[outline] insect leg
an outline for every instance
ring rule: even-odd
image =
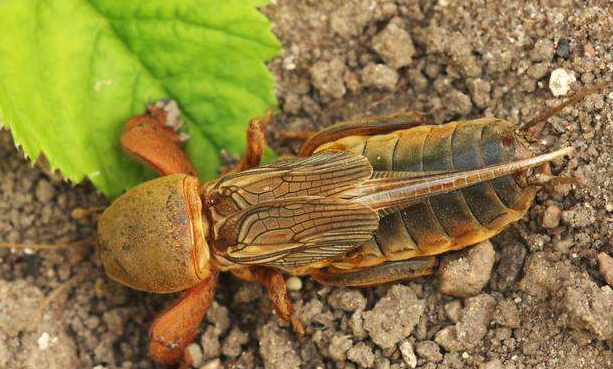
[[[432,274],[438,262],[435,257],[424,257],[398,261],[389,261],[377,266],[354,270],[345,271],[326,269],[317,271],[311,275],[314,279],[321,283],[335,286],[362,287],[377,285],[402,280],[411,279]]]
[[[162,175],[184,173],[192,175],[196,174],[194,167],[187,155],[181,148],[181,143],[188,138],[176,131],[180,128],[179,112],[175,102],[160,102],[147,106],[147,112],[133,117],[126,122],[120,140],[123,149],[138,160],[150,166]]]
[[[252,268],[246,267],[244,268],[230,269],[230,273],[235,277],[243,281],[250,282],[254,282],[258,280],[252,271]]]
[[[304,336],[305,331],[302,322],[294,315],[292,306],[287,294],[285,282],[282,274],[278,271],[273,269],[260,267],[251,268],[252,272],[261,283],[265,285],[268,291],[268,295],[272,302],[278,317],[286,321],[290,321],[297,335],[300,337]]]
[[[185,368],[189,367],[191,359],[184,349],[194,340],[202,320],[213,298],[217,280],[217,273],[213,273],[209,278],[188,290],[156,318],[149,331],[150,342],[149,351],[151,358],[158,363],[169,364],[184,359],[180,367]]]
[[[363,117],[353,119],[337,123],[320,131],[308,139],[302,146],[299,155],[302,156],[310,156],[317,148],[323,144],[334,141],[347,136],[356,135],[368,135],[383,134],[395,131],[401,129],[406,129],[423,124],[424,120],[424,114],[413,111],[408,112],[377,116]]]
[[[259,167],[263,155],[266,144],[265,137],[265,130],[272,117],[272,110],[269,109],[266,113],[264,117],[251,119],[246,135],[246,151],[245,155],[236,166],[229,172],[237,172],[252,168]]]

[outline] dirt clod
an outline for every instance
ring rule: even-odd
[[[515,302],[509,299],[510,300],[504,300],[499,302],[496,308],[493,320],[493,322],[499,325],[511,328],[518,328],[521,322],[520,319],[520,314]]]
[[[361,367],[365,368],[369,368],[373,366],[375,358],[372,348],[363,342],[360,342],[348,350],[347,354],[347,358]]]
[[[613,311],[613,291],[610,286],[597,287],[596,283],[585,277],[578,279],[576,284],[567,288],[564,294],[563,305],[564,308],[571,318],[575,327],[588,329],[595,334],[600,339],[605,340],[613,337],[613,317],[610,312]]]
[[[313,65],[310,71],[314,86],[319,90],[321,94],[331,96],[334,98],[341,98],[346,92],[343,76],[346,68],[343,62],[340,59],[336,58],[329,62],[321,61]]]
[[[186,349],[188,352],[188,354],[192,361],[192,366],[195,367],[199,367],[203,362],[203,354],[201,349],[199,345],[195,343],[191,343],[193,344],[188,345]]]
[[[370,62],[363,70],[361,74],[363,83],[366,87],[370,87],[387,90],[394,90],[399,77],[398,73],[395,70],[384,64],[377,64]]]
[[[279,327],[276,322],[272,321],[263,326],[260,336],[260,353],[264,362],[265,369],[299,369],[301,361],[292,344],[291,336],[289,332]]]
[[[225,356],[233,358],[237,357],[241,354],[242,350],[242,345],[246,344],[249,340],[249,335],[241,330],[238,326],[234,326],[225,338],[222,345],[222,352]]]
[[[478,369],[505,369],[505,367],[500,360],[496,359],[489,361],[480,365],[479,365]]]
[[[416,343],[415,347],[415,351],[418,356],[426,360],[426,361],[435,363],[439,362],[443,359],[443,355],[441,354],[439,345],[433,341],[421,341]]]
[[[330,343],[328,349],[330,357],[337,362],[345,362],[347,358],[347,351],[354,346],[350,336],[342,334],[336,334],[331,338]]]
[[[564,284],[564,282],[569,280],[571,273],[570,269],[566,264],[549,260],[547,253],[541,252],[531,255],[527,260],[524,269],[525,275],[519,283],[519,288],[532,295],[543,298],[560,289]]]
[[[452,296],[461,297],[473,296],[478,294],[488,282],[490,277],[495,258],[495,252],[492,244],[488,240],[468,249],[445,257],[441,263],[439,272],[440,288],[441,292]]]
[[[469,349],[478,344],[487,332],[487,327],[492,319],[496,304],[494,298],[486,294],[482,294],[477,296],[466,299],[464,308],[462,309],[459,322],[453,326],[448,326],[436,333],[435,341],[448,351],[453,352]]]
[[[425,302],[419,299],[412,288],[400,285],[395,285],[390,288],[385,297],[380,300],[372,310],[364,312],[364,327],[376,344],[385,349],[393,347],[403,339],[409,336],[418,322],[420,316],[423,312],[425,307]]]
[[[387,27],[373,38],[372,43],[372,47],[391,68],[398,69],[406,66],[411,63],[415,50],[411,37],[406,31],[394,23],[390,23]]]
[[[221,354],[221,345],[219,339],[220,334],[218,329],[214,326],[207,326],[204,332],[201,337],[201,344],[203,351],[203,359],[205,360],[217,357]]]
[[[446,317],[451,321],[451,322],[456,323],[459,321],[460,317],[460,313],[462,308],[462,304],[460,300],[452,300],[444,305],[444,309]]]
[[[328,298],[328,304],[335,309],[339,309],[348,312],[352,312],[358,310],[365,310],[367,301],[366,299],[359,290],[355,289],[344,289],[340,288],[333,291]]]

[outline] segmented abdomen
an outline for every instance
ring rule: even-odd
[[[473,244],[494,236],[510,223],[521,218],[530,205],[536,191],[533,187],[526,186],[524,176],[508,176],[478,184],[464,189],[437,195],[383,218],[373,240],[346,257],[350,259],[360,259],[360,265],[372,265],[388,260],[396,260],[425,255],[432,255]],[[455,122],[434,126],[421,126],[384,135],[347,137],[321,147],[318,151],[329,147],[340,148],[367,156],[375,170],[412,171],[443,171],[472,169],[516,160],[525,156],[524,150],[517,140],[509,123],[502,120],[485,118],[476,120]],[[336,265],[342,268],[343,260],[339,260]]]

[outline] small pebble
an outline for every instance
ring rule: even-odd
[[[606,253],[602,252],[598,254],[599,272],[604,278],[606,282],[609,286],[613,286],[613,258]]]
[[[535,61],[550,61],[554,54],[554,45],[552,41],[548,39],[539,39],[535,44],[533,49],[531,53],[531,59]]]
[[[218,358],[211,360],[206,363],[199,368],[200,369],[222,369],[222,364],[220,359]]]
[[[558,206],[550,205],[545,210],[543,214],[542,226],[549,229],[556,228],[560,223],[561,218],[562,214],[562,210]]]
[[[562,68],[559,68],[554,70],[551,74],[549,82],[549,87],[553,95],[557,97],[564,96],[569,92],[571,84],[576,81],[576,77],[571,73]]]
[[[592,57],[596,55],[596,51],[593,45],[589,42],[583,46],[584,52],[586,56]]]
[[[368,87],[372,87],[391,91],[395,89],[399,76],[395,70],[384,64],[376,64],[371,62],[363,69],[361,75],[363,83]]]
[[[199,367],[203,362],[203,354],[201,348],[198,344],[194,343],[188,345],[186,349],[190,358],[191,358],[193,367]]]
[[[556,56],[564,59],[568,59],[570,56],[570,42],[569,40],[565,38],[561,38],[558,42],[557,47],[555,53]]]
[[[410,368],[415,368],[417,365],[417,358],[414,351],[412,344],[409,341],[405,340],[400,344],[399,348],[404,361]]]
[[[46,180],[42,180],[38,182],[35,191],[35,195],[38,201],[45,203],[50,202],[55,196],[55,192],[50,182]]]
[[[497,359],[495,359],[486,363],[481,364],[478,368],[479,369],[502,369],[504,368],[502,363]]]
[[[360,342],[347,351],[347,355],[348,359],[364,368],[369,368],[373,366],[375,359],[374,353],[372,352],[372,348],[363,342]]]
[[[39,349],[44,350],[48,348],[50,343],[50,336],[47,332],[43,332],[39,338],[38,339],[38,345]]]
[[[302,280],[298,277],[296,276],[292,276],[286,280],[286,288],[291,291],[298,291],[302,289]]]
[[[454,300],[449,302],[444,305],[444,310],[446,315],[448,319],[454,323],[458,323],[460,316],[460,312],[462,308],[462,304],[461,304],[460,300]]]
[[[486,107],[490,100],[491,84],[487,81],[478,78],[468,80],[467,85],[469,90],[473,101],[476,106],[482,108]]]

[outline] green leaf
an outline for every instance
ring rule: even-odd
[[[131,116],[143,112],[146,103],[165,98],[176,99],[182,109],[186,132],[191,136],[186,147],[203,180],[213,177],[219,164],[219,150],[224,149],[235,155],[242,153],[246,126],[250,118],[263,114],[268,107],[275,106],[274,81],[263,62],[276,55],[280,47],[270,28],[269,21],[255,9],[269,0],[0,0],[0,119],[12,129],[15,140],[33,160],[43,151],[53,168],[60,168],[64,176],[77,183],[87,176],[99,190],[112,197],[144,180],[150,173],[122,152],[117,141],[124,121]]]

